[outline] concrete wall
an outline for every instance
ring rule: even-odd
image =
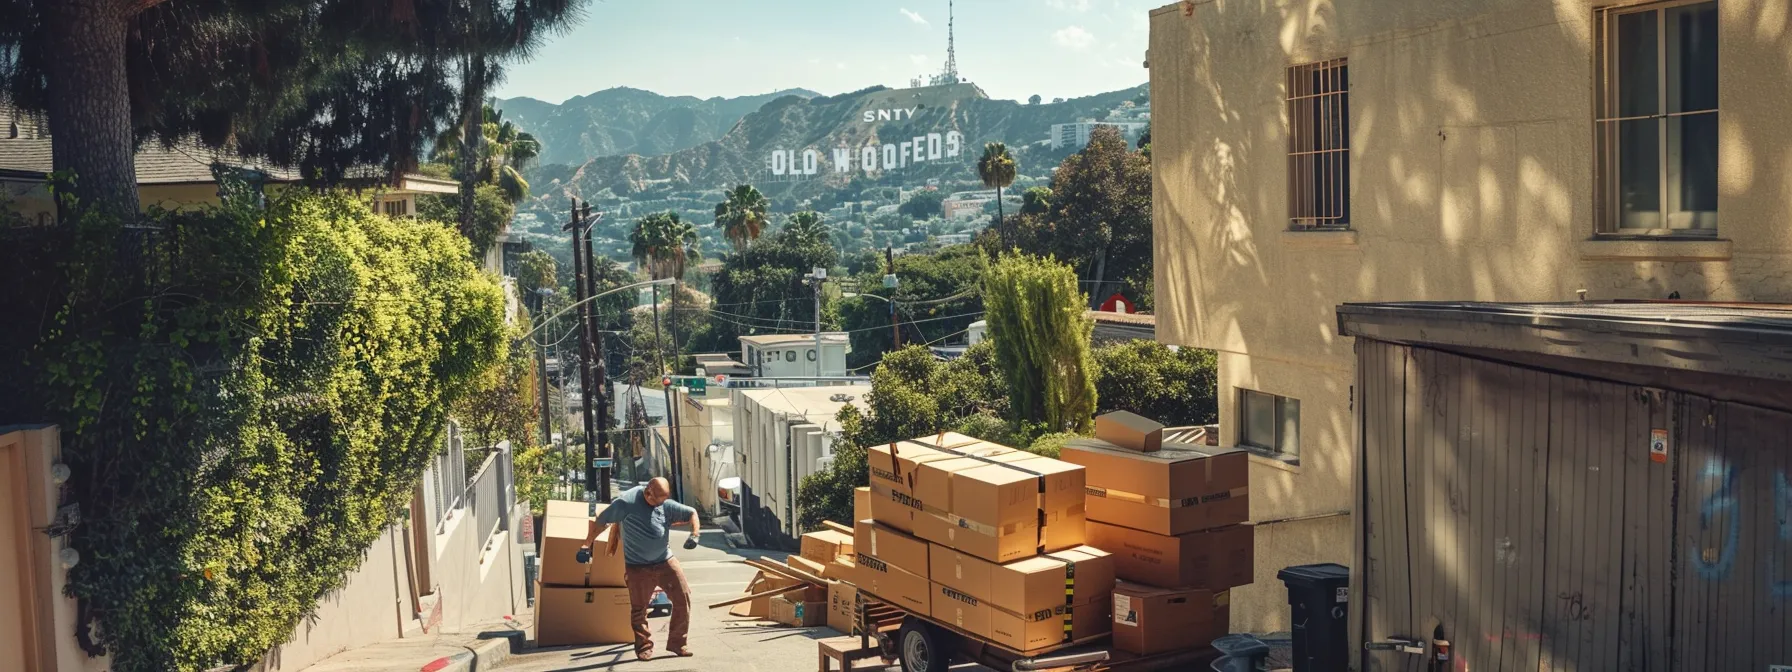
[[[677,408],[679,457],[682,468],[684,503],[713,516],[719,508],[712,457],[707,449],[714,438],[713,433],[714,418],[718,411],[717,402],[674,391],[673,405]],[[719,402],[721,413],[729,413],[725,400]]]
[[[1792,230],[1780,221],[1792,202],[1792,128],[1771,121],[1792,103],[1792,27],[1786,0],[1720,1],[1719,229],[1715,241],[1602,240],[1594,237],[1594,103],[1597,92],[1594,1],[1582,0],[1208,0],[1170,5],[1151,12],[1149,63],[1153,102],[1154,222],[1159,341],[1219,350],[1221,443],[1237,440],[1236,389],[1245,388],[1301,399],[1301,457],[1298,466],[1260,459],[1252,468],[1254,520],[1323,515],[1350,507],[1352,458],[1352,343],[1336,334],[1334,307],[1341,302],[1409,300],[1569,301],[1585,288],[1589,298],[1664,298],[1672,291],[1687,299],[1778,301],[1792,300],[1792,275],[1784,272],[1792,246]],[[1288,232],[1286,67],[1337,57],[1349,58],[1352,230],[1345,232]],[[1234,593],[1234,629],[1285,629],[1285,595],[1272,573],[1281,566],[1319,560],[1351,563],[1347,516],[1258,526],[1258,583]]]

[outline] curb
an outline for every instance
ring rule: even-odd
[[[420,668],[420,672],[484,672],[496,668],[508,659],[512,653],[513,638],[520,640],[524,633],[518,632],[483,640],[465,647],[466,651],[434,660]]]

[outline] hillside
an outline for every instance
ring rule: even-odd
[[[664,96],[650,91],[621,87],[576,97],[556,105],[527,97],[497,100],[496,107],[504,112],[505,118],[536,137],[543,145],[542,163],[580,165],[593,158],[626,154],[657,155],[687,149],[721,138],[743,118],[769,101],[788,96],[808,98],[820,95],[808,90],[795,89],[754,96],[701,99],[689,96]]]
[[[917,185],[929,179],[958,180],[974,178],[974,165],[984,143],[1001,140],[1023,155],[1021,173],[1040,176],[1057,162],[1041,155],[1030,161],[1024,154],[1045,152],[1034,145],[1047,138],[1051,125],[1086,118],[1104,119],[1111,110],[1142,93],[1143,86],[1050,104],[1032,105],[988,98],[973,84],[895,90],[879,87],[832,97],[785,96],[769,102],[716,139],[684,149],[658,154],[636,153],[595,158],[572,170],[544,170],[535,184],[539,197],[534,208],[543,212],[560,212],[571,198],[602,200],[650,197],[651,193],[714,190],[738,183],[753,183],[770,196],[799,199],[869,186]],[[937,134],[947,138],[953,133],[961,134],[961,153],[956,158],[943,156],[889,170],[862,171],[856,163],[866,147],[895,156],[900,143]],[[784,157],[798,158],[810,149],[820,157],[814,175],[775,175],[772,158],[776,152],[791,152]],[[842,172],[835,168],[835,150],[851,153],[851,168]],[[866,113],[903,109],[894,118],[866,120]]]

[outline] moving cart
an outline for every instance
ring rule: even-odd
[[[879,656],[887,663],[899,661],[904,672],[944,672],[955,662],[973,662],[998,670],[1022,672],[1062,671],[1089,672],[1108,670],[1116,672],[1143,672],[1206,669],[1219,654],[1209,647],[1145,656],[1110,650],[1106,634],[1023,653],[1001,646],[944,622],[875,597],[860,588],[855,629],[859,649],[836,658],[846,670],[851,661]],[[823,659],[831,657],[824,642]]]

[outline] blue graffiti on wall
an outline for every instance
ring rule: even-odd
[[[1788,479],[1787,474],[1783,472],[1775,475],[1775,509],[1778,520],[1778,530],[1781,543],[1775,555],[1778,562],[1774,563],[1776,568],[1783,570],[1785,549],[1792,546],[1792,480]],[[1775,598],[1782,599],[1792,597],[1792,578],[1770,582],[1770,591]]]
[[[1691,551],[1691,563],[1701,578],[1708,580],[1719,580],[1727,577],[1734,565],[1740,541],[1740,531],[1735,511],[1739,504],[1733,493],[1737,478],[1736,469],[1713,458],[1703,472],[1703,480],[1708,481],[1715,479],[1722,484],[1703,501],[1700,513],[1700,532],[1709,530],[1715,518],[1720,515],[1727,514],[1722,546],[1715,557],[1709,557],[1696,546]]]

